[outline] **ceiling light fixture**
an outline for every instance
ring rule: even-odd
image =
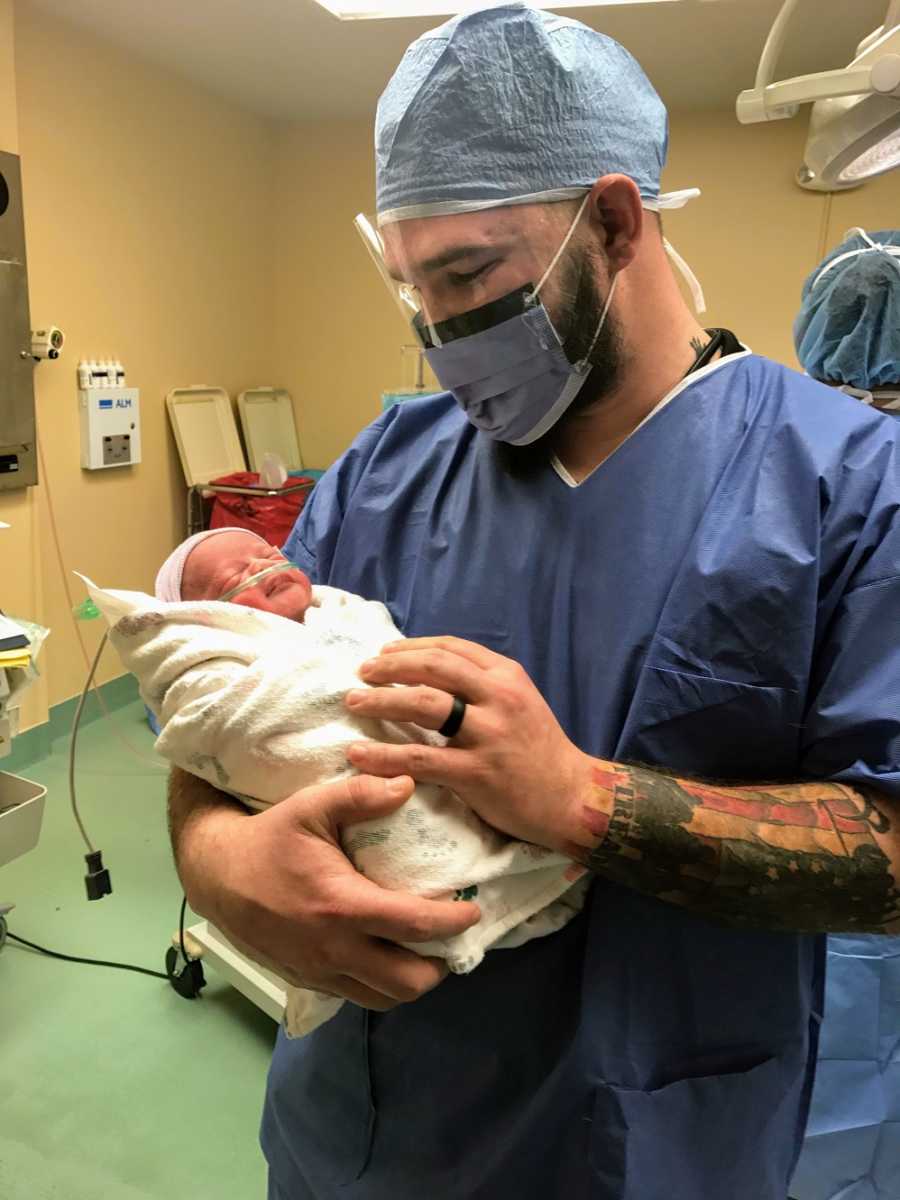
[[[785,41],[787,25],[800,0],[785,0],[762,51],[754,88],[740,92],[736,103],[737,118],[743,125],[793,117],[801,104],[813,103],[803,163],[795,176],[801,187],[817,191],[841,191],[857,186],[900,165],[900,0],[890,0],[883,25],[859,44],[854,60],[846,67],[773,83],[777,59]]]

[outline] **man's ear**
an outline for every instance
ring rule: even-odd
[[[631,263],[636,255],[639,243],[644,231],[644,212],[639,191],[634,181],[625,175],[616,174],[602,177],[596,181],[591,190],[587,208],[591,229],[598,238],[606,256],[611,273],[616,273]]]

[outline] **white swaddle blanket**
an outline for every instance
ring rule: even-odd
[[[142,593],[104,590],[85,580],[91,595],[110,625],[110,637],[126,668],[138,678],[142,698],[158,718],[161,732],[155,747],[167,760],[231,793],[253,808],[264,809],[303,788],[354,773],[345,758],[349,744],[365,739],[444,744],[444,738],[416,727],[354,717],[343,704],[348,689],[364,687],[356,674],[361,663],[400,636],[385,606],[332,588],[317,587],[303,624],[248,607],[218,602],[164,603]],[[477,966],[489,948],[512,947],[559,929],[581,908],[585,870],[549,850],[507,838],[488,826],[447,788],[418,784],[410,800],[395,813],[346,828],[341,836],[344,849],[357,869],[378,885],[430,897],[476,899],[483,913],[478,925],[445,941],[408,946],[416,953],[444,958],[453,972],[465,973]],[[337,1012],[342,1000],[291,987],[284,1025],[291,1036],[302,1036]]]

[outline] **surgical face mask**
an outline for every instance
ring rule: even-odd
[[[526,445],[538,439],[560,419],[575,399],[591,371],[590,357],[603,329],[616,286],[617,276],[612,280],[596,329],[585,353],[578,363],[571,363],[564,352],[563,342],[539,296],[569,243],[590,197],[586,195],[563,241],[537,286],[528,284],[491,303],[436,324],[429,324],[423,312],[418,314],[413,324],[424,346],[427,360],[442,386],[451,391],[471,422],[494,439],[514,445]]]
[[[229,601],[242,592],[259,584],[263,579],[276,572],[297,569],[293,563],[286,559],[268,566],[244,580],[219,597],[220,602]]]

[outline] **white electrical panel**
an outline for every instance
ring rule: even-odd
[[[133,465],[141,462],[139,389],[122,387],[89,387],[79,390],[79,404],[81,435],[81,467],[91,470]]]

